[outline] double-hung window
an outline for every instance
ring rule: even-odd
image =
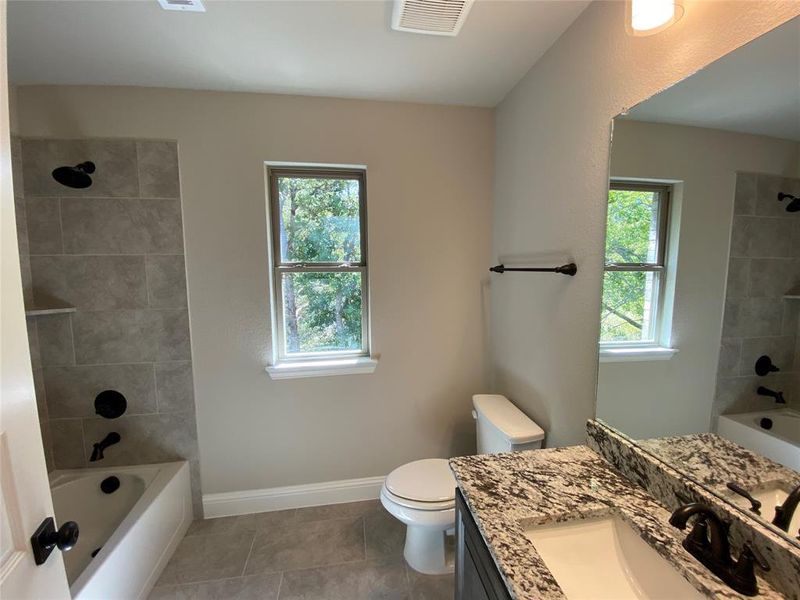
[[[664,337],[664,298],[669,210],[671,186],[662,184],[612,180],[610,185],[606,234],[605,265],[602,300],[600,341],[602,347],[607,349],[656,347]]]
[[[368,280],[366,230],[366,177],[363,169],[334,168],[268,167],[269,204],[272,246],[272,272],[274,344],[273,367],[302,367],[293,371],[303,373],[303,365],[317,375],[321,364],[353,363],[351,359],[369,356]]]

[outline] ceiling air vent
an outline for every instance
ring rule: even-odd
[[[392,28],[396,30],[423,34],[453,36],[458,34],[475,0],[395,0],[392,18]]]
[[[162,8],[166,10],[177,11],[205,12],[205,8],[201,0],[158,0]]]

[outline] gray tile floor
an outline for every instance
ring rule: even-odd
[[[424,576],[410,569],[402,557],[405,527],[386,512],[378,501],[358,502],[198,521],[193,523],[150,595],[150,600],[315,600],[402,600],[451,600],[454,596],[453,576]]]

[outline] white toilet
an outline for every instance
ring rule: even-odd
[[[398,467],[387,476],[380,495],[381,501],[386,510],[407,526],[404,553],[405,560],[413,569],[426,574],[445,574],[453,571],[453,563],[446,553],[446,537],[452,532],[455,522],[455,480],[446,459],[423,459]],[[545,433],[539,426],[502,395],[474,395],[473,402],[477,433],[477,449],[480,454],[540,449]]]

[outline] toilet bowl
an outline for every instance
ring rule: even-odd
[[[456,482],[446,459],[421,459],[401,466],[387,476],[380,493],[381,502],[387,511],[406,525],[404,556],[410,567],[424,574],[445,574],[453,571],[453,562],[447,551],[447,536],[452,534],[455,523],[455,494]],[[544,431],[502,395],[474,395],[473,400],[473,415],[476,420],[477,446],[479,454],[540,449],[544,436]]]
[[[455,491],[456,483],[446,459],[423,459],[406,464],[392,471],[386,479],[381,490],[380,499],[385,509],[396,518],[406,525],[404,556],[408,564],[417,571],[427,574],[445,574],[453,571],[453,562],[447,557],[446,538],[448,531],[453,529],[455,520]]]

